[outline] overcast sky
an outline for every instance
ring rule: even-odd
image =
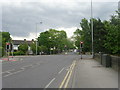
[[[81,20],[81,19],[85,18],[90,19],[90,9],[91,5],[90,0],[86,1],[87,2],[82,2],[82,0],[39,0],[39,2],[34,0],[29,0],[23,2],[23,0],[19,0],[15,2],[16,1],[12,0],[12,2],[6,0],[2,2],[2,10],[0,7],[0,13],[2,16],[2,31],[9,31],[13,39],[22,39],[26,38],[28,40],[34,39],[35,38],[36,28],[36,23],[42,22],[42,24],[37,24],[37,31],[38,33],[42,32],[51,28],[61,30],[65,30],[67,33],[68,37],[72,36],[74,31],[78,28],[80,28],[79,24]],[[114,0],[114,2],[110,1],[112,2],[105,1],[107,2],[94,2],[93,0],[93,17],[95,18],[99,18],[103,20],[108,20],[110,17],[110,15],[113,15],[117,9],[118,7],[118,1],[120,0]],[[1,20],[1,16],[0,18]]]

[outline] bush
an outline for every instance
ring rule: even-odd
[[[19,55],[24,55],[26,54],[22,51],[16,51],[18,52],[13,52],[13,54],[14,56]]]
[[[3,51],[2,53],[3,49],[4,48],[0,47],[0,57],[4,56],[3,55]]]

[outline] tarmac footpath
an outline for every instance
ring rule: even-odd
[[[87,58],[84,59],[84,58],[81,60],[82,59],[78,60],[77,61],[76,66],[74,70],[74,72],[72,78],[72,83],[70,88],[118,88],[118,72],[113,70],[112,68],[108,68],[104,67],[101,65],[99,65],[101,64],[93,59]]]

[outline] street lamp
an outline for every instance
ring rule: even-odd
[[[50,47],[50,56],[51,54],[51,45]],[[49,37],[49,38],[51,42],[51,37]]]
[[[92,37],[92,59],[94,57],[94,53],[93,40],[93,9],[92,0],[91,1],[91,25]]]
[[[42,22],[38,22],[40,23],[36,23],[36,56],[37,54],[37,50],[38,52],[37,48],[38,44],[37,43],[37,26],[38,24],[42,24]]]

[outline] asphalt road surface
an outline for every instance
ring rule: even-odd
[[[69,87],[70,88],[72,73],[74,69],[76,62],[76,61],[80,59],[80,56],[78,55],[50,55],[52,56],[47,55],[43,55],[41,56],[31,56],[19,57],[15,58],[17,59],[16,61],[4,62],[3,61],[2,68],[2,73],[1,71],[2,77],[2,87],[5,88],[65,88]]]

